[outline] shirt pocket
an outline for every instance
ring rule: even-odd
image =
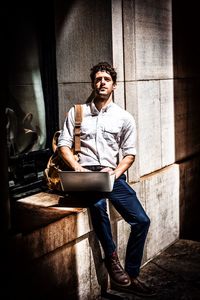
[[[96,132],[96,123],[91,121],[86,121],[88,122],[83,122],[83,124],[81,126],[81,138],[84,140],[90,140],[95,138]]]
[[[113,148],[114,149],[118,148],[118,147],[120,140],[120,132],[121,128],[118,126],[113,126],[109,125],[109,126],[104,127],[103,132],[103,136],[107,144]]]

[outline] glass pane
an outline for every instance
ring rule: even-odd
[[[7,118],[7,133],[8,149],[9,155],[16,155],[45,148],[46,142],[46,131],[45,108],[41,79],[39,63],[38,41],[37,40],[36,30],[34,27],[34,21],[32,24],[31,19],[25,18],[23,23],[23,16],[21,16],[21,21],[14,29],[12,39],[12,45],[10,56],[9,78],[8,95],[8,101],[6,110]]]
[[[9,59],[7,73],[7,103],[6,107],[7,125],[7,144],[9,163],[9,167],[8,171],[9,177],[9,184],[11,196],[18,194],[20,198],[23,193],[28,194],[40,185],[43,179],[43,171],[47,162],[49,154],[49,149],[46,149],[47,136],[46,127],[46,118],[44,94],[40,67],[41,63],[41,43],[38,34],[38,15],[29,7],[18,10],[10,20],[8,33],[9,39],[8,45]]]

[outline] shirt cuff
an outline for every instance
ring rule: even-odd
[[[128,148],[130,149],[122,150],[122,153],[123,157],[128,156],[126,155],[131,155],[135,156],[137,153],[136,148]]]

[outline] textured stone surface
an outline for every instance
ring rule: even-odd
[[[21,299],[26,299],[27,295],[29,295],[29,299],[53,299],[57,298],[62,299],[98,299],[102,291],[107,289],[107,273],[104,265],[102,262],[100,252],[95,239],[92,235],[86,235],[85,237],[68,244],[64,244],[60,247],[36,258],[32,261],[23,256],[14,261],[11,261],[11,269],[7,268],[9,272],[12,268],[12,276],[10,280],[13,288],[12,292]],[[39,242],[42,243],[41,237]]]
[[[60,1],[56,3],[56,43],[57,47],[56,50],[58,83],[75,82],[90,82],[89,73],[88,71],[92,66],[100,61],[112,61],[112,42],[111,19],[111,6],[110,1],[103,0],[103,1],[88,1]]]
[[[179,236],[179,166],[175,164],[173,166],[167,167],[163,169],[158,172],[146,176],[141,179],[141,192],[140,196],[145,203],[145,207],[146,211],[150,218],[151,222],[149,232],[147,237],[146,252],[146,261],[154,257],[158,253],[176,240]]]
[[[174,90],[173,81],[171,80],[161,80],[160,83],[160,94],[161,108],[160,110],[161,116],[161,159],[162,167],[172,164],[175,162],[175,128],[174,101]]]
[[[59,120],[60,128],[62,128],[63,124],[65,118],[67,113],[72,106],[77,103],[82,103],[80,104],[86,103],[89,97],[93,98],[92,96],[92,92],[91,83],[64,83],[59,85],[59,104],[60,102],[59,109]],[[88,70],[87,69],[88,73],[90,72],[89,68]]]
[[[139,158],[138,167],[140,176],[147,174],[166,166],[174,163],[175,159],[175,130],[174,126],[175,122],[173,96],[173,82],[170,80],[163,81],[148,81],[138,82],[137,87],[138,104],[134,106],[137,112],[136,120],[138,124],[138,154]],[[130,83],[128,87],[131,87]]]
[[[124,71],[125,81],[127,82],[135,80],[136,64],[136,55],[135,34],[135,1],[125,0],[123,2],[123,25],[124,37],[123,35],[124,41]]]
[[[131,182],[135,182],[139,181],[140,176],[139,169],[139,154],[138,141],[139,137],[138,118],[138,111],[137,84],[136,82],[126,82],[125,85],[125,96],[126,110],[133,115],[134,118],[136,122],[137,136],[137,152],[133,166],[128,170],[128,181]]]
[[[135,3],[135,32],[136,54],[136,80],[153,79],[157,79],[172,78],[173,74],[172,45],[172,21],[171,1],[162,1],[158,2],[154,0],[148,0],[143,1],[137,0]]]
[[[114,92],[114,102],[120,106],[120,107],[125,108],[125,103],[124,88],[124,82],[117,82],[117,87],[115,91]]]
[[[128,81],[132,80],[157,79],[172,78],[173,74],[172,45],[172,25],[171,21],[172,15],[171,1],[160,2],[150,1],[123,1],[124,43],[125,78]]]
[[[159,81],[141,81],[137,83],[138,103],[138,142],[139,164],[139,168],[140,176],[152,172],[161,168],[161,135],[160,112]]]
[[[111,1],[112,5],[112,49],[113,65],[115,66],[117,73],[117,80],[119,81],[123,81],[124,79],[124,65],[123,44],[123,26],[122,5],[121,0],[114,0],[116,1]]]

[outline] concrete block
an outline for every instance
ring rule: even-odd
[[[15,228],[16,232],[21,233],[25,235],[36,230],[44,227],[49,224],[57,221],[63,218],[72,214],[76,214],[85,210],[87,208],[77,207],[72,207],[69,200],[68,204],[67,202],[63,203],[62,202],[63,197],[55,194],[45,193],[47,192],[43,192],[21,199],[12,204],[12,226]]]
[[[91,252],[89,242],[89,241],[86,237],[86,239],[80,241],[75,245],[76,259],[76,266],[77,274],[76,272],[77,277],[78,297],[80,299],[89,299],[91,296],[91,299],[95,299],[95,296],[100,295],[101,292],[98,283],[94,264],[94,260],[91,261]],[[91,290],[91,283],[92,279],[94,282],[93,283],[93,287],[95,287],[94,291]],[[91,273],[92,271],[94,277],[92,278],[91,277]],[[97,295],[95,295],[95,290],[97,293]]]
[[[136,55],[135,34],[135,1],[125,0],[123,2],[123,29],[124,37],[123,35],[124,41],[124,71],[125,81],[130,81],[135,80],[136,64]]]
[[[125,108],[125,102],[124,87],[124,82],[117,82],[117,86],[115,91],[114,92],[114,99],[113,99],[116,104],[123,108]]]
[[[135,118],[137,126],[137,135],[138,143],[136,161],[129,171],[129,181],[134,182],[139,181],[139,175],[143,175],[170,164],[174,163],[175,159],[174,116],[173,89],[173,84],[172,80],[167,81],[139,82],[138,83],[132,82],[128,82],[125,84],[126,98],[126,108]]]
[[[116,69],[117,73],[117,80],[119,81],[123,81],[124,79],[124,68],[123,47],[123,32],[122,11],[122,4],[121,0],[114,0],[116,1],[111,1],[112,5],[112,47],[113,61],[113,65]]]
[[[56,33],[56,49],[57,69],[58,83],[75,82],[90,82],[89,73],[88,71],[92,66],[100,61],[105,61],[112,62],[112,46],[111,13],[111,6],[110,1],[102,0],[104,1],[72,1],[74,2],[59,1],[59,3],[55,3]],[[102,19],[103,21],[103,27],[102,24]]]
[[[138,103],[138,146],[139,164],[139,168],[140,176],[152,172],[161,168],[161,135],[160,112],[160,104],[159,85],[159,81],[143,81],[137,83]]]
[[[135,29],[136,61],[136,80],[153,79],[172,78],[173,76],[172,42],[172,12],[171,1],[162,1],[158,2],[154,0],[148,0],[143,1],[137,0],[135,3],[135,15],[132,17],[135,18]]]
[[[130,225],[122,219],[123,220],[119,220],[116,225],[117,225],[117,250],[119,255],[119,259],[123,267],[125,263],[126,250],[129,237],[130,233]]]
[[[89,220],[88,211],[84,210],[78,214],[76,213],[72,213],[56,221],[34,231],[21,236],[17,243],[20,247],[15,247],[16,243],[15,239],[11,240],[10,246],[14,255],[17,256],[26,258],[28,260],[34,259],[46,254],[60,247],[65,244],[69,243],[75,240],[81,236],[86,234],[91,231],[90,223]]]
[[[93,259],[90,248],[89,239],[87,235],[84,239],[77,240],[76,243],[66,244],[59,248],[25,265],[21,265],[19,272],[23,280],[24,291],[28,290],[30,295],[42,299],[53,299],[57,298],[61,299],[98,299],[101,294],[101,287],[106,287],[107,281],[106,272],[100,257],[99,257],[98,261]],[[101,273],[97,274],[97,270],[101,270]],[[94,248],[92,252],[95,252]]]
[[[151,221],[149,232],[147,237],[146,250],[147,260],[152,259],[155,255],[175,241],[179,236],[179,166],[175,164],[158,171],[151,175],[144,176],[141,180],[141,189],[143,189],[143,194],[145,198],[145,205],[146,211]]]
[[[35,297],[53,299],[57,297],[64,300],[67,296],[71,299],[96,299],[100,298],[101,292],[107,290],[108,279],[108,275],[102,260],[102,251],[101,246],[94,233],[91,225],[90,216],[86,209],[76,207],[72,208],[67,200],[63,198],[63,206],[59,206],[62,197],[58,195],[44,193],[40,193],[20,200],[18,205],[35,212],[34,208],[49,216],[50,220],[50,224],[44,224],[32,231],[14,236],[10,239],[9,246],[9,265],[12,269],[13,291],[15,286],[17,287],[16,294],[22,297],[23,293],[30,293]],[[53,212],[55,220],[55,214],[58,219],[53,221],[51,213]],[[20,280],[24,283],[23,286],[17,281]],[[62,212],[59,218],[58,212]],[[41,218],[40,213],[38,213],[39,218]],[[29,222],[32,222],[30,218]]]
[[[125,85],[125,96],[126,110],[133,115],[134,118],[136,122],[137,136],[137,144],[136,148],[137,152],[134,163],[128,171],[128,182],[130,182],[130,183],[139,181],[140,176],[139,175],[139,156],[138,137],[139,139],[138,132],[138,107],[137,88],[137,83],[135,82],[126,82]]]
[[[59,117],[60,129],[63,125],[63,123],[67,113],[71,107],[75,104],[80,103],[82,104],[87,102],[90,98],[91,101],[93,97],[92,94],[92,90],[91,83],[69,83],[67,84],[60,84],[59,87]]]
[[[133,81],[131,82],[125,82],[125,98],[126,110],[133,115],[134,118],[136,122],[137,125],[138,121],[138,106],[137,89],[137,83]]]
[[[89,235],[90,258],[90,295],[91,299],[99,299],[98,296],[100,297],[101,293],[105,292],[107,290],[109,277],[108,273],[103,260],[104,256],[101,245],[98,240],[95,233],[91,232]]]
[[[160,83],[160,88],[161,110],[161,154],[162,152],[161,159],[162,167],[166,166],[175,162],[175,130],[174,125],[175,123],[174,118],[175,120],[174,111],[174,98],[173,81],[171,80],[161,80]]]

